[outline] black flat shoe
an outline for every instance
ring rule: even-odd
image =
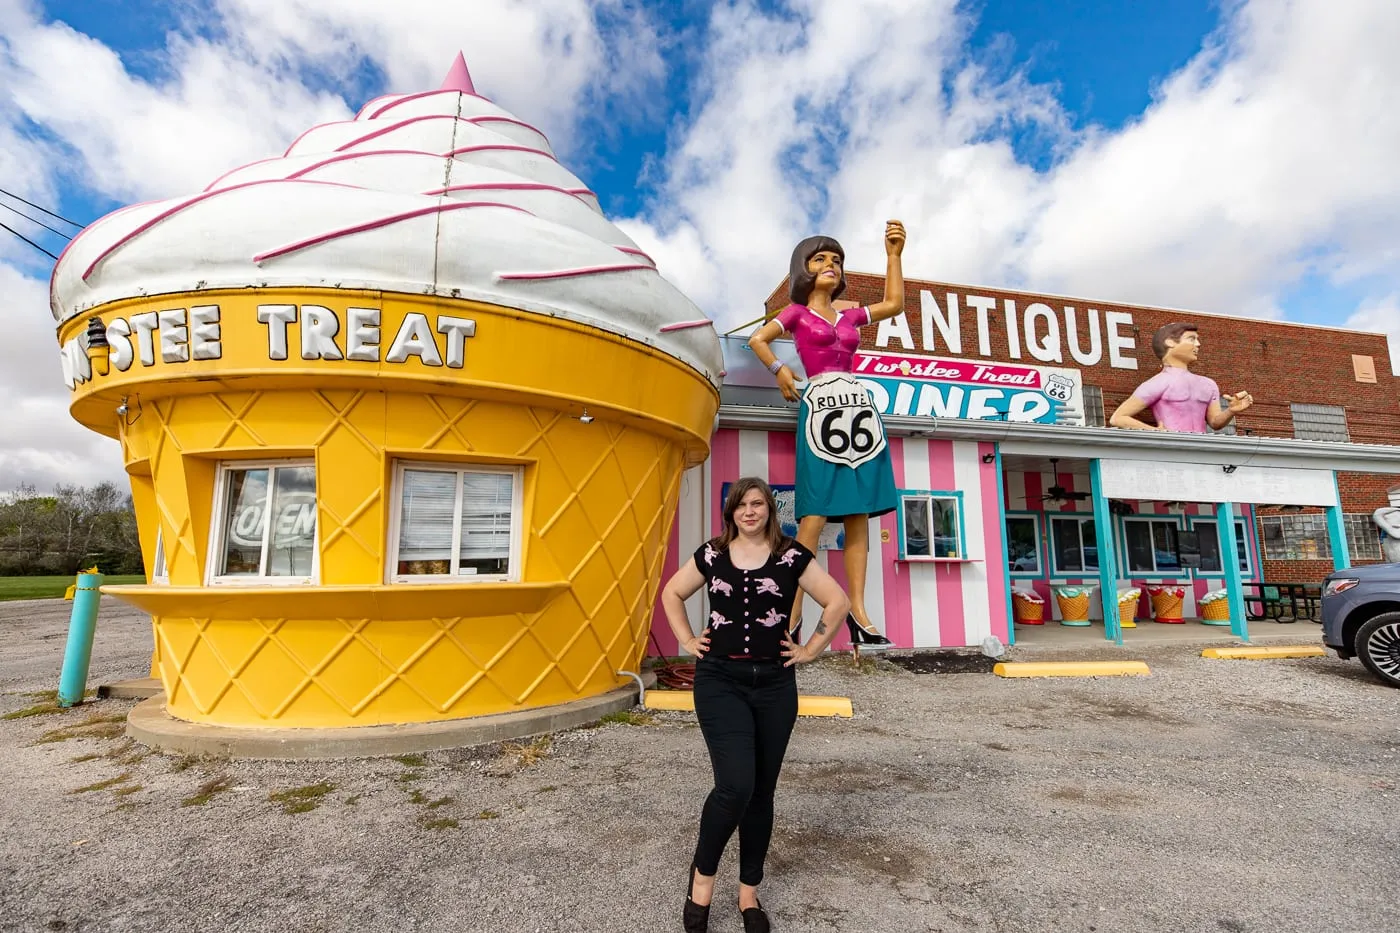
[[[771,927],[769,919],[759,901],[758,906],[742,910],[741,915],[743,921],[745,933],[770,933]]]
[[[887,637],[875,631],[866,629],[860,625],[853,615],[848,613],[846,623],[850,640],[853,645],[885,646],[893,644]]]
[[[710,905],[698,905],[691,899],[694,878],[698,870],[693,864],[689,870],[687,894],[683,910],[683,930],[687,933],[707,933]],[[763,929],[767,929],[766,924]]]

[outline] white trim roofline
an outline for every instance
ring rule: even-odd
[[[888,415],[881,417],[888,435],[997,442],[1003,454],[1094,459],[1128,459],[1278,468],[1333,469],[1367,473],[1400,474],[1400,446],[1304,440],[1274,437],[1178,433],[1027,423]],[[718,428],[796,431],[796,408],[730,404],[720,406]]]

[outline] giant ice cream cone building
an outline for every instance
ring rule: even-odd
[[[433,722],[565,703],[613,690],[640,664],[683,470],[705,459],[718,402],[721,351],[711,324],[601,212],[596,196],[557,161],[544,134],[478,94],[460,56],[441,89],[372,100],[354,120],[311,127],[282,155],[233,170],[194,195],[120,209],[89,227],[59,259],[51,293],[74,418],[122,443],[151,581],[107,590],[151,613],[168,712],[179,719],[216,725],[287,727]]]

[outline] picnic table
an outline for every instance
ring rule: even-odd
[[[1270,581],[1266,583],[1248,582],[1243,583],[1246,618],[1252,621],[1273,621],[1287,623],[1303,620],[1321,622],[1321,602],[1322,584],[1286,581]]]

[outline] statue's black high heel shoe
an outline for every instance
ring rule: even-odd
[[[707,933],[710,905],[697,905],[692,899],[694,877],[699,871],[693,863],[689,870],[687,895],[683,910],[683,930],[687,933]]]
[[[853,645],[880,646],[887,646],[892,644],[891,640],[878,632],[863,628],[851,613],[847,613],[846,624],[850,640]]]

